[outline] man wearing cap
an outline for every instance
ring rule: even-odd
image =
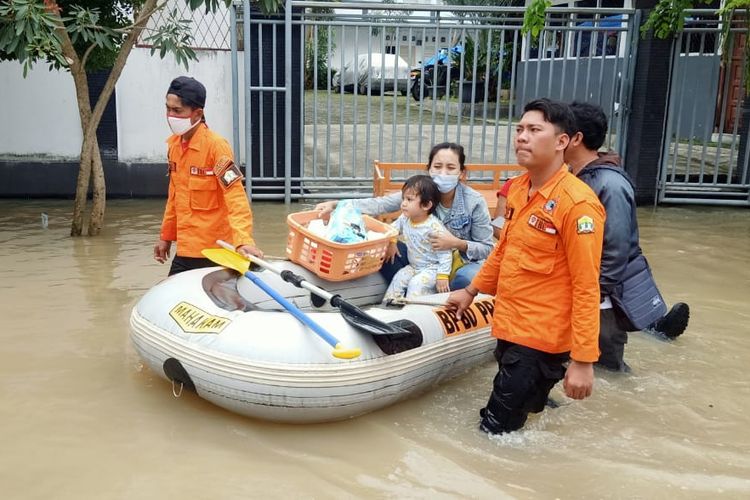
[[[226,140],[207,127],[203,111],[206,97],[205,87],[193,78],[182,76],[172,80],[166,96],[166,115],[168,124],[173,134],[168,140],[168,174],[170,178],[167,202],[160,234],[160,239],[154,247],[154,259],[163,264],[168,259],[172,242],[177,241],[177,250],[169,271],[169,275],[192,269],[216,265],[201,255],[203,249],[217,247],[216,240],[221,239],[232,243],[241,254],[262,257],[262,252],[256,248],[252,235],[252,213],[242,182],[243,176],[233,160],[232,150]]]

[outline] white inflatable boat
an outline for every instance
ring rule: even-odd
[[[341,345],[362,353],[352,360],[332,356],[332,347],[249,280],[235,271],[218,267],[185,272],[166,279],[148,291],[133,309],[130,320],[132,341],[141,358],[153,371],[171,382],[176,395],[184,389],[193,390],[201,397],[228,410],[252,417],[285,422],[319,422],[348,418],[383,407],[422,391],[483,361],[489,360],[495,343],[490,334],[492,303],[491,297],[479,297],[461,321],[438,306],[409,304],[399,309],[379,305],[387,284],[378,273],[350,281],[334,283],[322,280],[296,264],[286,261],[275,264],[276,268],[288,270],[353,305],[361,306],[366,316],[395,328],[398,334],[373,334],[353,325],[341,310],[282,279],[278,274],[267,270],[251,272],[301,310],[313,321],[333,335]],[[445,294],[421,298],[436,303],[444,302]]]

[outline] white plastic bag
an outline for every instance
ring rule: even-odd
[[[366,229],[362,215],[360,210],[354,206],[350,200],[345,200],[338,203],[336,208],[332,214],[329,222],[327,226],[326,238],[333,242],[344,243],[359,243],[366,239]]]

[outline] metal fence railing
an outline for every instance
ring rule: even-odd
[[[191,48],[198,50],[222,50],[227,51],[231,50],[230,37],[230,22],[231,10],[226,8],[222,4],[215,12],[206,12],[204,8],[192,10],[184,0],[169,0],[165,7],[156,12],[149,20],[138,42],[138,46],[145,47],[150,46],[147,39],[156,27],[164,25],[169,17],[173,16],[177,19],[190,21],[189,27],[192,40],[190,44]]]
[[[244,140],[252,175],[250,190],[255,198],[279,198],[348,197],[372,193],[372,161],[424,162],[432,144],[447,141],[463,143],[470,163],[515,163],[512,141],[514,125],[525,102],[543,96],[569,101],[584,100],[600,104],[608,114],[611,133],[607,145],[623,153],[638,15],[633,9],[549,9],[546,28],[536,43],[521,33],[524,8],[509,8],[337,2],[334,11],[330,2],[289,1],[284,17],[264,17],[248,9],[248,0],[236,16],[244,42],[245,127]]]
[[[750,137],[750,116],[743,113],[748,104],[745,98],[746,37],[745,18],[735,18],[728,27],[722,24],[716,10],[696,10],[686,12],[684,29],[674,41],[666,130],[659,181],[659,202],[710,203],[737,205],[750,205],[750,183],[747,148]]]

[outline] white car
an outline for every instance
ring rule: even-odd
[[[410,81],[410,69],[407,62],[393,54],[370,53],[372,54],[360,54],[355,61],[351,59],[333,79],[333,88],[335,92],[346,91],[355,92],[359,94],[367,94],[367,89],[371,88],[371,94],[381,94],[381,84],[383,92],[392,92],[396,90],[403,95],[407,95]]]

